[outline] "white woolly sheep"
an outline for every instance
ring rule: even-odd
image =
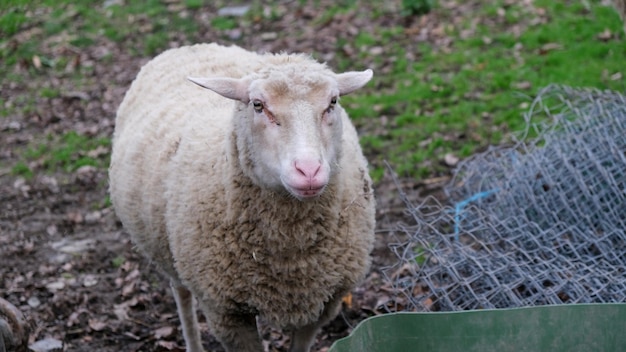
[[[263,351],[256,324],[257,315],[276,327],[292,330],[291,351],[308,351],[320,327],[337,315],[342,299],[365,275],[369,267],[375,227],[375,202],[365,159],[354,127],[338,101],[339,97],[362,87],[372,78],[372,71],[334,73],[324,65],[303,54],[255,54],[236,47],[203,44],[166,51],[144,66],[124,98],[117,115],[110,172],[110,194],[117,214],[139,250],[168,275],[175,298],[188,351],[202,351],[202,346],[194,305],[195,296],[208,320],[210,329],[228,351]]]

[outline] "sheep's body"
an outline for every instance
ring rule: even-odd
[[[261,350],[253,317],[260,315],[276,327],[295,329],[292,350],[307,350],[318,328],[334,316],[343,296],[363,278],[369,266],[374,226],[374,202],[366,161],[362,155],[355,130],[342,108],[336,107],[337,120],[330,127],[339,125],[339,148],[331,162],[327,185],[323,191],[303,191],[303,197],[308,198],[310,192],[316,193],[311,199],[302,199],[279,187],[265,187],[264,174],[258,175],[261,148],[248,142],[249,125],[257,119],[248,105],[199,88],[186,80],[189,75],[238,78],[273,67],[272,72],[289,66],[288,79],[297,81],[308,72],[333,74],[322,65],[302,55],[257,55],[236,47],[227,48],[212,44],[169,50],[144,66],[118,110],[110,172],[111,198],[120,219],[140,250],[170,276],[189,350],[201,348],[188,290],[198,299],[214,333],[229,350],[246,351]],[[273,124],[262,121],[263,134],[289,129],[289,121]],[[304,163],[297,158],[293,163],[297,174]],[[284,148],[290,148],[288,141],[283,141]]]

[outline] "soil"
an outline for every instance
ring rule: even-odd
[[[174,301],[166,279],[145,259],[137,253],[107,201],[107,167],[84,166],[73,171],[47,170],[42,160],[28,160],[35,176],[28,178],[14,176],[8,166],[0,170],[0,296],[19,308],[33,324],[29,343],[62,342],[62,351],[185,351]],[[95,46],[79,50],[62,41],[42,48],[47,56],[72,55],[70,71],[89,65],[91,69],[84,86],[74,87],[68,75],[40,74],[37,79],[2,83],[2,98],[5,104],[13,104],[12,98],[37,90],[42,84],[60,89],[61,96],[48,98],[37,97],[34,109],[20,112],[0,121],[0,165],[12,165],[21,160],[25,146],[51,135],[61,135],[71,130],[94,138],[112,135],[116,108],[139,69],[149,58],[130,54],[129,48],[141,38],[128,38],[118,44],[102,37]],[[293,1],[281,5],[279,18],[274,21],[253,23],[245,27],[216,32],[207,27],[199,35],[202,41],[230,42],[259,51],[300,51],[321,53],[321,59],[335,65],[336,33],[341,32],[346,39],[345,54],[355,49],[349,44],[360,31],[372,32],[391,23],[401,23],[407,27],[407,36],[415,36],[412,46],[421,41],[430,41],[442,48],[449,44],[440,28],[435,14],[418,17],[403,17],[394,9],[375,19],[366,16],[368,8],[333,16],[326,22],[315,21],[322,9]],[[365,281],[345,300],[342,313],[318,335],[314,350],[325,351],[337,339],[346,336],[362,319],[387,312],[393,295],[381,269],[396,263],[396,257],[388,248],[389,242],[402,241],[401,225],[412,223],[405,211],[406,206],[389,171],[376,185],[378,230],[372,270]],[[426,195],[439,192],[439,187],[447,181],[445,176],[429,181],[399,180],[406,197],[416,204]],[[267,351],[287,351],[289,337],[277,331],[263,327],[262,334]],[[203,340],[210,351],[223,351],[202,320]],[[17,74],[40,68],[35,60],[17,64],[14,70]],[[209,22],[205,14],[218,10],[208,5],[192,14],[196,20]],[[29,40],[29,28],[15,37],[15,46]],[[170,47],[186,44],[188,40],[172,34]],[[96,156],[107,157],[109,150],[95,150]],[[302,28],[296,35],[282,35],[294,28]],[[365,67],[374,62],[367,58],[358,62]],[[380,72],[385,70],[384,61],[377,63]],[[372,55],[381,55],[381,49],[371,49]],[[360,126],[361,133],[367,133],[368,126]],[[106,55],[114,60],[102,60]],[[274,33],[263,36],[257,33]]]

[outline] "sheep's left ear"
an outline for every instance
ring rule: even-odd
[[[248,91],[249,81],[243,78],[238,79],[225,77],[212,77],[208,78],[196,77],[188,77],[188,80],[200,86],[208,89],[227,98],[241,101],[248,104],[249,98]]]
[[[336,74],[336,78],[338,85],[340,95],[348,94],[364,86],[368,82],[370,81],[373,76],[373,71],[370,69],[362,71],[355,71]]]

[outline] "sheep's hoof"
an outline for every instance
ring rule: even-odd
[[[28,351],[28,345],[29,335],[31,331],[31,327],[21,312],[12,304],[0,297],[0,352],[13,351],[19,352],[22,351]]]

